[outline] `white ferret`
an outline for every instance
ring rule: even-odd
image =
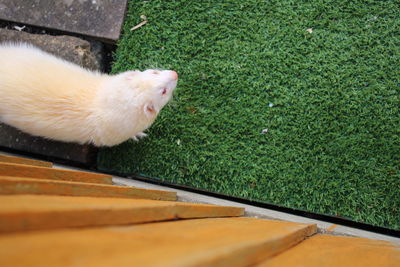
[[[128,71],[115,75],[109,75],[87,70],[76,65],[56,57],[30,45],[5,43],[0,45],[0,121],[15,127],[30,134],[66,142],[91,143],[97,146],[111,146],[119,144],[131,138],[135,139],[145,136],[143,132],[153,123],[159,112],[170,99],[177,84],[178,76],[175,71],[165,70]]]

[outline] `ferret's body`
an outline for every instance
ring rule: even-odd
[[[78,66],[55,57],[36,48],[25,44],[2,44],[0,48],[0,121],[13,126],[30,134],[67,142],[92,143],[97,146],[112,146],[139,135],[152,124],[161,108],[168,102],[176,85],[177,77],[176,73],[172,71],[161,71],[150,70],[143,72],[131,71],[112,76],[86,70]],[[163,93],[163,89],[168,89],[167,93]]]

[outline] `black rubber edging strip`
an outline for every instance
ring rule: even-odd
[[[121,173],[104,170],[96,170],[102,173],[145,182],[153,184],[191,192],[227,200],[256,207],[263,208],[308,218],[340,225],[350,227],[375,233],[400,238],[400,231],[379,226],[377,226],[355,221],[349,219],[311,212],[286,207],[265,202],[256,201],[214,192],[183,185],[162,181],[156,178],[148,177],[141,175]]]

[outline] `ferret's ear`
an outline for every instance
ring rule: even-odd
[[[152,102],[149,102],[145,104],[143,110],[144,108],[144,114],[148,117],[152,117],[156,115],[158,111],[157,109]]]

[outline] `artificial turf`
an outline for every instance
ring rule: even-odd
[[[113,67],[115,73],[129,69],[163,68],[176,70],[181,76],[174,99],[161,113],[156,122],[148,131],[149,136],[137,143],[129,141],[117,147],[102,149],[99,158],[99,168],[126,173],[135,173],[170,182],[309,211],[345,217],[362,222],[400,230],[400,1],[353,1],[235,0],[175,1],[155,0],[151,1],[130,1],[122,38],[119,43]],[[129,29],[141,21],[140,15],[145,15],[150,22],[133,32]]]

